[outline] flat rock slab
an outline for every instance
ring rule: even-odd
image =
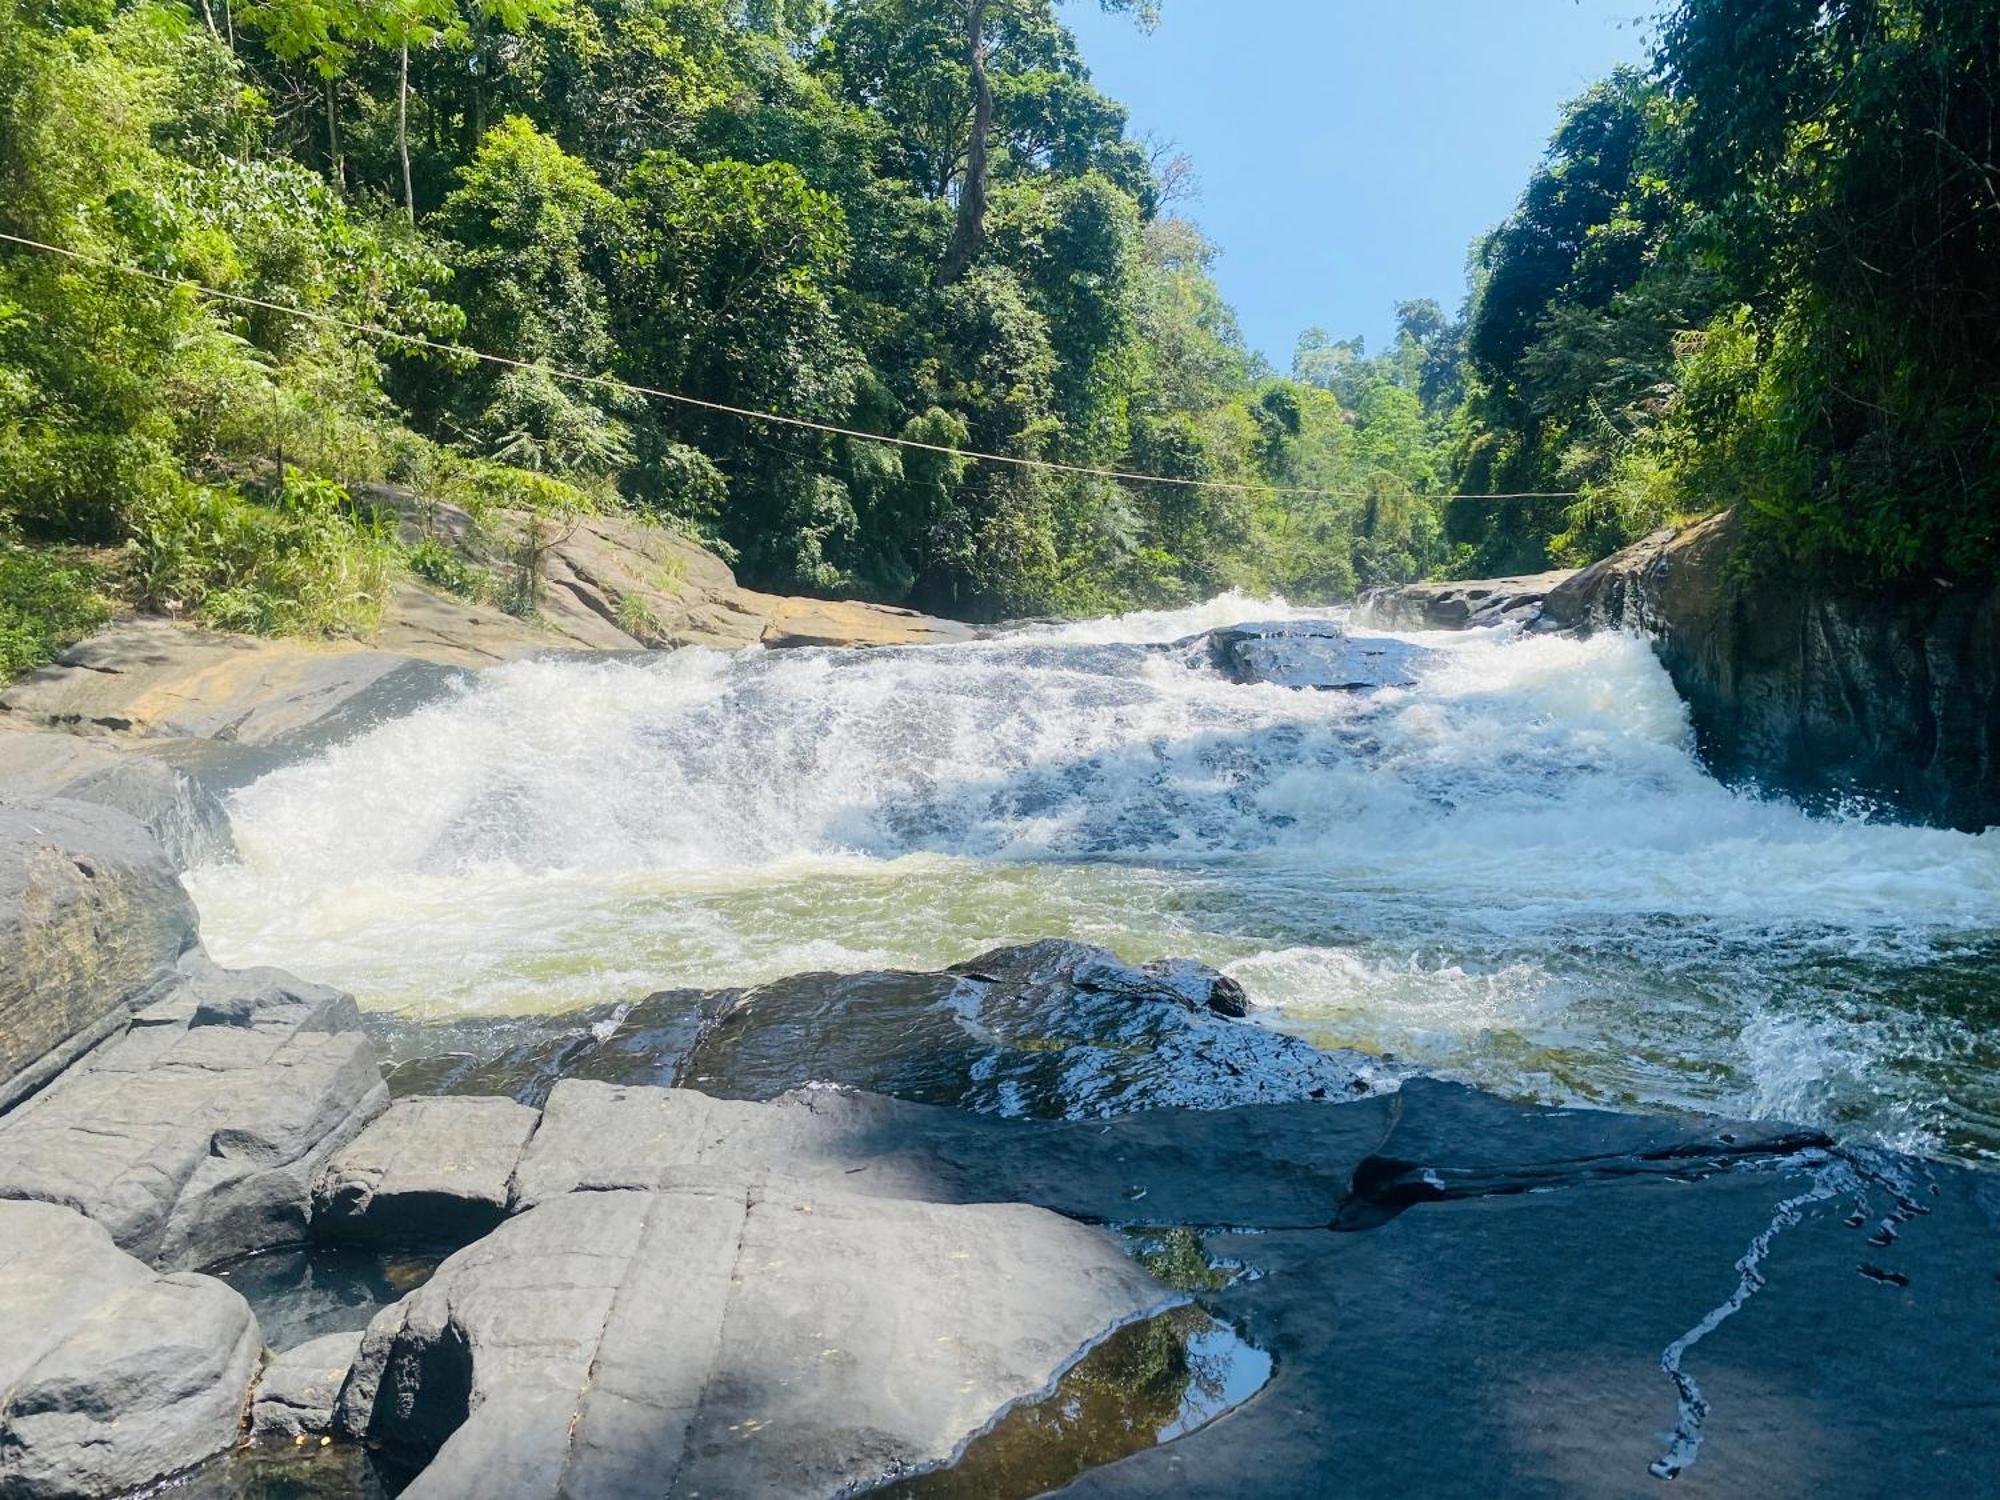
[[[193,1274],[160,1275],[117,1248],[103,1228],[66,1208],[42,1203],[0,1202],[0,1402],[0,1496],[18,1500],[114,1494],[198,1463],[234,1444],[263,1342],[244,1298],[215,1279]]]
[[[276,1355],[267,1365],[257,1385],[251,1411],[251,1435],[261,1438],[295,1438],[302,1435],[319,1435],[334,1431],[337,1404],[358,1356],[363,1334],[358,1331],[330,1334]]]
[[[1102,1118],[1152,1107],[1223,1108],[1245,1104],[1349,1097],[1370,1087],[1378,1069],[1359,1055],[1328,1052],[1238,1017],[1245,1007],[1241,990],[1214,970],[1180,961],[1134,966],[1089,945],[1053,941],[1004,949],[938,973],[807,974],[749,990],[668,992],[635,1004],[546,1021],[389,1029],[381,1034],[398,1065],[391,1078],[398,1093],[451,1092],[506,1094],[537,1104],[559,1078],[696,1087],[722,1097],[764,1099],[816,1081],[1011,1118]]]
[[[0,1197],[64,1203],[102,1224],[122,1248],[156,1265],[187,1269],[304,1237],[313,1185],[325,1160],[389,1104],[374,1053],[351,998],[270,969],[228,973],[194,959],[173,994],[142,1011],[127,1030],[0,1120]]]
[[[1413,686],[1417,680],[1414,669],[1426,654],[1421,648],[1393,639],[1352,638],[1339,622],[1305,620],[1242,625],[1216,630],[1182,645],[1202,648],[1216,668],[1237,684],[1265,684],[1301,690],[1364,692]]]
[[[1363,1234],[1210,1235],[1209,1253],[1239,1259],[1259,1273],[1204,1302],[1276,1357],[1276,1378],[1256,1401],[1210,1429],[1083,1476],[1065,1496],[1299,1500],[1334,1493],[1359,1497],[1713,1497],[1717,1500],[1990,1494],[2000,1466],[2000,1228],[1974,1201],[1981,1175],[1940,1168],[1920,1192],[1928,1210],[1887,1250],[1867,1242],[1889,1200],[1878,1187],[1814,1198],[1846,1170],[1835,1164],[1725,1173],[1691,1185],[1657,1178],[1424,1205]],[[1757,1268],[1762,1285],[1681,1358],[1707,1408],[1696,1451],[1676,1448],[1682,1396],[1662,1368],[1662,1354],[1740,1292],[1742,1260],[1777,1223]],[[1650,1472],[1672,1452],[1683,1465],[1671,1485]],[[1907,1286],[1870,1278],[1862,1266],[1908,1278]],[[1870,1204],[1861,1226],[1849,1227],[1859,1198]]]
[[[0,801],[0,1111],[6,1111],[86,1050],[124,1026],[132,1014],[178,983],[177,963],[196,945],[196,915],[168,860],[137,821],[125,813],[79,801],[29,799]]]
[[[866,1200],[776,1183],[759,1188],[707,1179],[657,1191],[568,1194],[545,1203],[445,1263],[433,1281],[371,1324],[341,1410],[346,1427],[411,1460],[431,1459],[407,1496],[773,1496],[834,1495],[896,1473],[941,1463],[1009,1403],[1044,1390],[1086,1344],[1163,1302],[1166,1294],[1103,1233],[1023,1205],[958,1206]]]
[[[507,1212],[510,1182],[515,1165],[538,1121],[538,1111],[502,1098],[434,1098],[400,1101],[334,1156],[315,1190],[314,1236],[330,1240],[413,1242],[430,1236],[453,1244],[467,1244],[495,1227]]]

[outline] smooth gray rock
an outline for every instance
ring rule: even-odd
[[[723,1097],[763,1099],[818,1081],[988,1114],[1034,1118],[1100,1118],[1160,1107],[1224,1108],[1243,1104],[1346,1097],[1367,1090],[1382,1070],[1360,1055],[1328,1052],[1238,1017],[1248,1007],[1238,985],[1205,966],[1174,960],[1136,967],[1087,944],[1050,941],[996,951],[941,972],[803,975],[748,990],[667,992],[632,1005],[543,1020],[377,1029],[397,1064],[390,1078],[398,1093],[444,1092],[503,1093],[538,1104],[558,1078],[695,1087]]]
[[[326,1335],[272,1357],[259,1380],[251,1407],[251,1431],[255,1438],[285,1438],[324,1434],[334,1431],[336,1408],[358,1354],[363,1335],[358,1331]]]
[[[1026,1202],[1092,1221],[1155,1225],[1218,1223],[1271,1229],[1384,1222],[1416,1203],[1629,1176],[1702,1177],[1743,1159],[1764,1159],[1826,1144],[1824,1137],[1789,1126],[1516,1106],[1452,1084],[1413,1079],[1401,1092],[1344,1104],[1253,1106],[1218,1112],[1152,1111],[1106,1121],[1014,1122],[835,1089],[806,1089],[763,1104],[718,1099],[696,1092],[566,1081],[556,1087],[516,1172],[512,1200],[518,1210],[569,1192],[653,1188],[695,1169],[752,1180],[775,1176],[858,1194],[941,1202]]]
[[[175,868],[184,869],[226,855],[233,847],[227,815],[219,797],[196,776],[153,755],[107,739],[58,732],[0,731],[0,797],[56,797],[111,807],[131,815],[153,836]]]
[[[0,802],[0,1117],[82,1053],[125,1026],[133,1011],[150,1003],[178,982],[177,963],[196,943],[196,915],[170,864],[134,818],[113,809],[73,801],[26,799]]]
[[[1424,656],[1422,649],[1397,640],[1351,637],[1339,622],[1306,620],[1242,625],[1216,630],[1185,644],[1203,647],[1215,667],[1238,684],[1266,684],[1295,689],[1364,692],[1391,687],[1406,688],[1415,685],[1414,665]]]
[[[0,1402],[0,1498],[34,1500],[115,1494],[198,1463],[235,1443],[262,1345],[255,1319],[241,1296],[210,1277],[190,1274],[159,1275],[118,1249],[101,1227],[68,1209],[49,1204],[0,1202]]]
[[[178,990],[139,1014],[130,1029],[0,1120],[0,1196],[63,1203],[100,1222],[123,1249],[165,1268],[190,1268],[305,1237],[313,1185],[325,1160],[388,1106],[372,1044],[362,1032],[352,998],[272,970],[225,972],[192,958]]]
[[[431,1460],[406,1496],[624,1497],[638,1493],[770,1497],[841,1494],[888,1475],[942,1462],[1005,1406],[1044,1389],[1084,1345],[1167,1298],[1106,1234],[1022,1205],[960,1206],[862,1200],[779,1181],[758,1185],[708,1174],[662,1191],[566,1194],[546,1202],[445,1263],[434,1280],[371,1324],[341,1407],[343,1425],[409,1460]]]
[[[510,1178],[538,1119],[538,1112],[506,1098],[422,1098],[398,1102],[332,1158],[315,1192],[313,1231],[316,1238],[381,1243],[443,1241],[464,1245],[495,1227],[507,1211]]]

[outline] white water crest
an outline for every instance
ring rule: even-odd
[[[1326,1043],[1363,1047],[1520,1096],[1778,1115],[1975,1158],[1999,1151],[2000,839],[1818,816],[1719,785],[1696,761],[1684,708],[1646,644],[1630,638],[1425,633],[1414,687],[1357,695],[1234,685],[1181,639],[1217,625],[1305,613],[1233,596],[1196,609],[1034,630],[964,647],[537,661],[491,671],[462,693],[245,788],[231,806],[242,860],[191,874],[211,948],[229,962],[271,962],[354,990],[367,1007],[417,1014],[558,1009],[825,968],[936,967],[1005,941],[1074,935],[1137,959],[1179,954],[1226,966],[1275,1023]]]

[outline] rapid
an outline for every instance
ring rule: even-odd
[[[242,788],[231,804],[238,856],[189,873],[210,949],[227,963],[274,963],[354,991],[366,1009],[414,1016],[563,1010],[677,987],[742,985],[810,969],[936,968],[1010,941],[1076,936],[1138,959],[1174,954],[1215,963],[1247,987],[1260,1022],[1527,1099],[1789,1118],[1850,1137],[2000,1166],[2000,839],[1819,814],[1721,785],[1700,767],[1682,703],[1644,642],[1483,632],[1421,635],[1415,687],[1355,695],[1231,684],[1185,639],[1216,625],[1308,613],[1232,596],[1195,609],[1037,629],[952,648],[543,660],[493,670],[448,698]]]

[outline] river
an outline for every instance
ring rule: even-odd
[[[671,655],[530,662],[493,670],[456,695],[243,788],[231,807],[241,857],[189,873],[211,951],[230,964],[271,963],[353,990],[367,1009],[417,1015],[561,1010],[675,987],[740,985],[804,970],[942,966],[1007,941],[1073,935],[1138,959],[1187,955],[1223,967],[1249,990],[1261,1022],[1525,1098],[1787,1118],[1908,1149],[2000,1165],[2000,839],[1821,815],[1721,786],[1698,765],[1684,709],[1647,646],[1632,638],[1423,633],[1415,687],[1354,696],[1231,684],[1179,640],[1216,625],[1293,614],[1271,603],[1228,597],[1197,609],[1033,630],[993,642],[918,650]]]

